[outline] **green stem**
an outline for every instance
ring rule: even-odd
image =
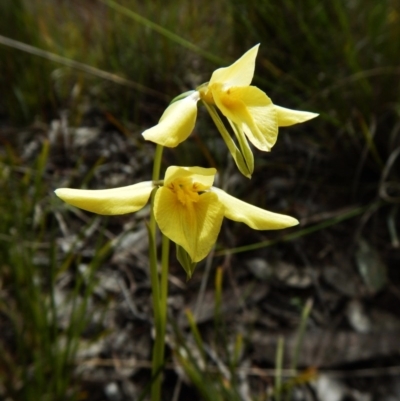
[[[152,367],[153,373],[156,377],[153,376],[152,393],[152,401],[159,401],[160,397],[161,384],[162,380],[161,370],[164,364],[165,346],[165,338],[167,318],[167,307],[168,285],[169,252],[169,239],[162,235],[162,245],[161,268],[161,276],[159,290],[160,288],[160,296],[159,300],[160,314],[158,320],[156,323],[156,339],[153,348],[153,365]]]
[[[163,146],[159,145],[157,145],[155,152],[153,167],[153,171],[152,178],[153,181],[157,181],[159,180],[161,164],[162,160]]]
[[[162,257],[161,262],[162,260],[161,281],[161,289],[160,293],[161,297],[160,302],[161,300],[161,312],[164,317],[167,313],[167,308],[168,286],[168,280],[169,258],[169,238],[163,235],[162,238]]]
[[[153,346],[152,363],[152,374],[151,397],[151,401],[159,401],[161,397],[161,385],[162,379],[161,370],[164,364],[165,344],[165,337],[167,314],[168,276],[169,244],[169,239],[162,235],[161,275],[160,279],[157,267],[157,250],[156,243],[157,227],[154,214],[154,203],[155,191],[153,191],[151,198],[151,213],[149,227],[149,244],[150,270],[155,328],[155,341]],[[152,181],[159,181],[163,147],[157,144],[154,159]]]
[[[149,235],[149,253],[150,275],[152,291],[153,310],[155,323],[159,322],[160,314],[160,305],[159,301],[160,297],[159,294],[160,294],[158,274],[157,262],[156,229],[156,224],[153,211],[153,207],[155,194],[154,190],[151,195],[151,210],[150,221],[148,229]]]

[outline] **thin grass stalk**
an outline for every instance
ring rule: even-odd
[[[284,346],[284,339],[281,335],[278,340],[276,355],[275,366],[275,387],[274,391],[275,399],[276,401],[280,401],[281,400],[282,388],[282,370],[283,366]]]
[[[56,278],[56,271],[55,271],[57,264],[56,257],[57,253],[55,241],[52,241],[49,251],[50,269],[50,304],[49,306],[50,312],[51,336],[53,341],[56,341],[58,328],[57,325],[57,310],[55,298]],[[53,359],[57,362],[55,367],[56,375],[56,381],[55,385],[57,394],[61,394],[62,382],[63,376],[62,358],[59,354],[59,347],[57,343],[57,347],[54,347],[53,352]],[[51,226],[51,231],[53,232],[55,226]],[[55,238],[56,236],[52,234],[51,238]]]
[[[371,205],[356,207],[337,216],[327,219],[322,222],[292,233],[283,236],[277,239],[263,241],[249,245],[218,251],[215,254],[215,256],[221,256],[239,253],[271,246],[282,242],[286,242],[303,237],[326,228],[333,226],[341,222],[362,214],[369,209]],[[373,206],[377,208],[385,203],[381,201],[374,202]]]
[[[66,332],[66,341],[63,358],[64,363],[67,363],[69,355],[73,353],[71,351],[72,349],[72,340],[74,337],[75,328],[74,323],[75,319],[74,317],[76,313],[78,296],[82,286],[82,277],[77,276],[76,282],[73,289],[72,294],[71,310],[68,319],[70,323]],[[77,257],[77,265],[79,262],[81,257]]]
[[[47,139],[43,144],[42,149],[37,159],[36,164],[37,171],[35,175],[34,184],[35,191],[32,203],[33,208],[37,204],[42,191],[43,177],[49,153],[50,144]]]
[[[22,178],[11,176],[4,181],[0,177],[0,185],[7,197],[1,200],[0,207],[8,212],[4,214],[1,224],[1,232],[11,232],[6,244],[0,242],[0,252],[4,267],[10,266],[10,294],[14,301],[3,306],[4,299],[0,303],[0,308],[9,319],[15,333],[14,338],[16,349],[10,352],[6,351],[0,358],[3,373],[1,378],[5,384],[5,397],[27,401],[65,399],[70,377],[69,363],[63,364],[62,351],[63,343],[58,335],[56,306],[55,299],[56,250],[55,237],[51,236],[49,251],[49,266],[45,271],[33,261],[45,227],[47,209],[42,204],[47,192],[43,178],[46,168],[49,147],[49,143],[46,141],[34,163],[36,169],[29,169]],[[43,208],[43,215],[35,216],[37,207]],[[43,291],[43,284],[49,287],[49,293]],[[11,165],[15,167],[15,161],[11,161]]]
[[[83,292],[83,298],[81,304],[78,304],[78,297],[84,285],[85,280],[83,276],[79,275],[72,293],[72,306],[69,318],[70,323],[68,328],[66,345],[63,351],[61,364],[62,368],[66,367],[77,352],[79,344],[79,337],[83,330],[87,322],[86,318],[87,306],[90,295],[93,293],[93,288],[95,284],[94,275],[97,267],[100,263],[107,255],[111,247],[111,243],[109,242],[102,246],[100,245],[101,238],[99,238],[96,248],[95,256],[88,267],[89,271],[87,277],[85,289]],[[73,253],[73,247],[70,252]],[[79,256],[77,264],[79,264]]]
[[[371,154],[379,168],[382,170],[384,169],[384,163],[379,153],[374,141],[373,134],[367,125],[363,117],[361,115],[360,117],[360,121],[361,131],[363,135],[365,141],[365,145]]]
[[[290,366],[290,370],[297,373],[297,368],[300,352],[303,344],[304,336],[309,316],[312,309],[313,303],[312,299],[308,299],[302,311],[300,324],[297,331],[295,344],[293,356]],[[286,387],[287,391],[284,397],[285,401],[290,401],[292,385],[290,381]]]
[[[308,320],[313,304],[312,299],[308,299],[302,311],[301,317],[301,321],[297,332],[293,358],[291,362],[290,368],[294,371],[296,370],[301,349]]]
[[[227,358],[230,359],[229,354],[230,356],[228,333],[226,329],[225,321],[222,315],[222,296],[223,274],[223,267],[218,267],[216,271],[215,280],[215,295],[214,318],[214,322],[216,342],[221,345]],[[233,377],[233,373],[232,375],[229,371],[230,377]]]
[[[166,96],[162,93],[147,87],[141,84],[108,72],[77,61],[44,50],[10,38],[0,35],[0,44],[40,57],[75,69],[112,82],[117,84],[126,86],[160,99],[165,100]]]
[[[125,7],[118,4],[112,0],[98,0],[116,11],[134,20],[138,23],[156,32],[165,37],[169,40],[178,44],[197,54],[210,61],[218,65],[222,65],[227,64],[226,60],[225,60],[206,51],[200,47],[187,40],[182,37],[159,25],[144,17]]]
[[[206,364],[206,357],[204,349],[204,343],[203,341],[194,317],[192,313],[189,309],[186,309],[185,312],[191,331],[204,364]]]
[[[215,281],[215,314],[214,312],[216,326],[218,326],[221,321],[221,314],[222,292],[222,288],[223,272],[222,267],[218,267],[216,272]]]
[[[238,333],[236,337],[235,342],[233,356],[231,359],[232,371],[233,373],[233,369],[236,369],[239,363],[240,358],[242,354],[243,348],[243,335],[240,333]]]
[[[398,207],[397,205],[392,207],[391,211],[388,216],[387,221],[388,230],[390,235],[392,247],[396,249],[400,247],[400,243],[398,233],[396,227],[397,215],[398,211]]]
[[[203,304],[205,292],[208,281],[209,276],[212,265],[213,257],[215,250],[215,244],[211,251],[206,260],[205,268],[202,277],[202,279],[195,306],[193,314],[193,318],[195,322],[197,318],[200,313],[201,308]]]

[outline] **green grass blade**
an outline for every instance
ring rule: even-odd
[[[4,36],[0,34],[0,44],[46,59],[86,73],[90,74],[117,84],[129,87],[141,92],[163,100],[169,99],[165,94],[164,94],[138,83],[108,72],[68,58],[49,52]]]
[[[112,0],[98,0],[107,5],[111,8],[121,13],[150,29],[162,35],[172,41],[203,57],[208,60],[218,65],[222,65],[226,64],[226,60],[220,58],[206,51],[198,46],[176,34],[144,17],[133,11],[125,7],[118,4]]]

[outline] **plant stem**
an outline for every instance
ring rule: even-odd
[[[159,315],[155,325],[156,329],[156,337],[153,349],[153,365],[152,367],[153,375],[152,392],[152,401],[160,401],[160,396],[161,385],[162,379],[161,370],[164,364],[165,346],[165,337],[167,318],[167,306],[168,284],[169,250],[169,238],[162,236],[161,278],[159,284]]]
[[[149,227],[149,252],[150,270],[154,316],[155,334],[155,341],[153,346],[152,363],[152,373],[151,396],[151,401],[159,401],[161,397],[161,385],[162,379],[161,370],[164,364],[165,344],[165,336],[167,316],[168,277],[169,247],[169,239],[162,235],[161,275],[159,278],[157,263],[157,248],[156,244],[157,230],[153,207],[154,203],[155,191],[153,191],[151,198],[151,213]],[[152,181],[159,181],[163,146],[157,145],[154,158]]]

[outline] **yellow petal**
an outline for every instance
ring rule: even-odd
[[[203,186],[202,190],[208,189],[212,186],[216,172],[215,168],[189,167],[169,166],[166,171],[164,181],[164,185],[166,186],[178,178],[183,179],[189,178],[195,183],[201,184]]]
[[[218,188],[213,187],[212,191],[217,194],[220,202],[224,205],[225,209],[224,216],[234,221],[246,223],[250,227],[257,230],[275,230],[293,226],[299,223],[295,218],[288,216],[267,211],[242,201],[228,194],[224,191]]]
[[[218,108],[222,113],[225,117],[231,120],[235,123],[240,126],[242,125],[243,121],[251,120],[251,117],[247,110],[246,106],[242,100],[242,90],[249,87],[233,87],[225,90],[221,84],[214,84],[212,87],[213,96],[216,104]]]
[[[293,110],[274,105],[274,107],[277,113],[278,126],[283,127],[289,126],[307,121],[314,118],[320,114],[310,112]]]
[[[142,134],[145,139],[166,147],[175,147],[188,138],[194,128],[197,115],[197,102],[199,99],[199,92],[194,92],[193,94],[181,100],[172,103],[165,111],[160,119],[159,124],[143,132]]]
[[[57,189],[55,192],[57,196],[70,205],[95,213],[103,215],[119,215],[138,211],[145,206],[149,199],[153,186],[152,181],[148,181],[129,186],[112,189],[100,190],[85,190],[65,188]]]
[[[277,118],[275,108],[270,98],[262,91],[256,87],[252,86],[244,87],[235,87],[224,90],[221,85],[214,85],[212,88],[215,102],[220,111],[229,119],[243,129],[250,142],[259,149],[265,151],[269,151],[276,141],[278,132]]]
[[[263,151],[269,151],[276,142],[278,134],[277,113],[274,105],[269,97],[263,91],[256,87],[250,86],[241,90],[241,97],[254,124],[261,133],[261,140],[258,133],[250,124],[244,122],[243,128],[245,133],[254,146]]]
[[[259,44],[247,51],[244,55],[231,65],[227,67],[218,69],[213,73],[211,78],[209,84],[210,85],[217,83],[221,83],[227,88],[233,86],[246,86],[250,85],[254,75],[255,65],[255,60],[258,52]]]
[[[200,195],[199,201],[188,204],[185,206],[180,202],[172,191],[165,186],[157,190],[154,203],[154,211],[156,220],[162,233],[174,242],[183,247],[190,256],[193,262],[197,262],[205,258],[211,250],[217,239],[221,226],[224,214],[223,213],[224,208],[220,203],[216,194],[212,193],[204,193]]]

